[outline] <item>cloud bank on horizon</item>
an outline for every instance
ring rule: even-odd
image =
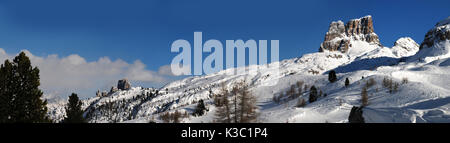
[[[135,83],[146,85],[160,86],[162,84],[167,83],[174,79],[169,65],[161,66],[158,71],[147,70],[145,64],[139,60],[136,60],[132,63],[128,63],[120,59],[112,61],[109,57],[101,57],[96,61],[87,61],[82,57],[76,54],[72,54],[66,57],[60,57],[56,54],[52,54],[45,57],[34,56],[29,50],[22,50],[30,59],[33,66],[37,66],[40,70],[41,86],[39,87],[43,90],[45,98],[52,99],[59,99],[67,97],[72,92],[78,93],[82,97],[90,97],[95,96],[95,91],[100,90],[108,90],[112,86],[116,86],[118,80],[124,78],[128,79]],[[12,60],[18,53],[13,54],[7,53],[4,49],[0,48],[0,60],[2,65],[6,59]]]

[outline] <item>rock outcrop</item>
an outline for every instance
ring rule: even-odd
[[[96,92],[96,96],[99,97],[107,97],[108,95],[109,94],[105,91],[101,92],[99,90]]]
[[[436,43],[447,40],[450,40],[450,17],[447,17],[447,18],[437,23],[433,29],[429,30],[425,36],[424,40],[421,44],[419,49],[427,48],[431,47]]]
[[[110,94],[114,93],[118,91],[118,88],[113,86],[113,88],[112,86],[108,94]]]
[[[363,107],[359,107],[353,106],[350,113],[348,119],[350,124],[351,123],[365,123],[363,115]]]
[[[345,53],[352,46],[350,40],[359,40],[364,41],[370,43],[381,45],[379,41],[378,35],[374,33],[373,22],[372,18],[370,15],[358,19],[354,19],[349,21],[345,24],[341,21],[333,22],[330,24],[328,32],[326,33],[324,41],[319,48],[319,52],[323,52],[324,50],[333,51],[340,51]]]
[[[97,98],[98,97],[102,97],[102,95],[100,91],[98,90],[96,93]]]
[[[131,88],[131,85],[127,79],[121,79],[123,80],[119,80],[118,83],[117,88],[121,90],[127,90]]]

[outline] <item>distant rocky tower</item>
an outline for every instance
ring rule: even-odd
[[[121,90],[127,90],[131,88],[131,86],[127,79],[121,79],[123,80],[119,80],[118,83],[117,88]]]
[[[336,51],[347,52],[350,47],[352,47],[350,40],[357,40],[364,41],[370,43],[381,45],[379,41],[378,35],[374,32],[373,23],[372,17],[370,15],[357,19],[353,19],[349,21],[345,24],[341,21],[333,22],[330,24],[328,32],[326,33],[324,42],[320,44],[319,52],[323,52],[325,50],[332,51]]]

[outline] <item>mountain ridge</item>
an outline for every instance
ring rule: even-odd
[[[204,116],[183,118],[180,122],[213,122],[215,108],[212,102],[213,95],[219,93],[221,84],[230,89],[236,83],[243,80],[248,81],[251,92],[256,96],[260,114],[259,122],[348,122],[348,116],[353,106],[360,106],[360,98],[361,90],[369,80],[375,81],[375,85],[368,88],[369,96],[369,105],[363,109],[363,115],[368,122],[450,122],[449,104],[440,104],[436,107],[429,105],[446,101],[450,93],[448,85],[450,69],[448,57],[431,59],[426,62],[415,57],[429,56],[429,49],[449,48],[448,40],[440,41],[430,48],[421,48],[412,38],[404,37],[397,40],[392,48],[384,47],[374,37],[373,25],[371,16],[350,20],[347,24],[350,30],[346,30],[342,22],[332,22],[329,29],[321,46],[322,50],[316,53],[306,54],[298,58],[288,59],[266,65],[252,65],[248,67],[238,67],[248,69],[252,67],[258,67],[259,71],[250,71],[244,74],[230,75],[225,74],[228,69],[210,75],[194,76],[172,82],[159,89],[136,87],[126,90],[119,90],[106,97],[94,97],[83,101],[83,108],[88,110],[84,113],[90,122],[163,122],[158,117],[163,113],[178,111],[182,113],[190,114],[199,100],[204,100],[209,110]],[[308,103],[302,108],[295,107],[296,102],[301,99],[306,99],[309,93],[306,88],[297,98],[280,103],[276,103],[271,100],[276,96],[285,95],[288,90],[299,81],[309,87],[313,85],[328,96],[321,96],[317,102]],[[55,120],[64,116],[63,105],[51,106],[49,113]],[[338,78],[336,83],[329,83],[326,73],[331,70],[336,70]],[[387,77],[391,82],[399,84],[395,92],[383,85]],[[325,42],[333,43],[335,38],[334,43],[339,43],[338,47],[322,48]],[[350,86],[344,87],[344,81],[348,77],[351,81]],[[349,48],[341,47],[342,39],[349,44]],[[280,68],[276,68],[270,64],[279,64]],[[272,86],[266,86],[270,83],[277,83]],[[446,26],[439,22],[437,26]],[[396,116],[389,116],[396,113]]]

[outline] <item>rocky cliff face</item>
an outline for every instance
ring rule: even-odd
[[[437,23],[433,29],[429,30],[425,36],[424,40],[420,46],[420,49],[427,48],[431,47],[436,43],[447,40],[450,40],[450,17],[447,18]]]
[[[127,79],[121,79],[123,80],[119,80],[118,83],[117,88],[121,90],[127,90],[131,88],[131,84],[129,83]]]
[[[319,52],[323,52],[325,50],[332,51],[336,51],[347,52],[350,47],[352,47],[350,40],[359,40],[364,41],[370,43],[381,45],[379,39],[377,35],[374,31],[372,18],[370,15],[358,19],[354,19],[349,21],[345,24],[341,21],[333,22],[330,24],[328,32],[326,33],[324,42],[320,45]]]

